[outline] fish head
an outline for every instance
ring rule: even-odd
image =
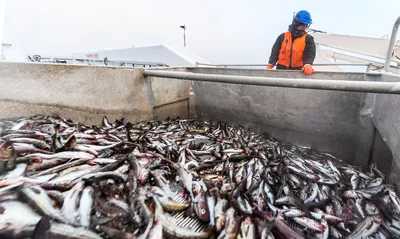
[[[199,195],[202,191],[202,188],[200,184],[198,183],[197,183],[193,185],[193,191],[194,193]]]
[[[143,168],[141,168],[139,172],[139,178],[138,178],[141,184],[144,185],[146,184],[149,177],[149,171],[147,169]]]
[[[221,192],[224,193],[228,193],[230,192],[235,188],[236,184],[234,183],[224,183],[221,187]]]
[[[204,192],[202,192],[198,194],[195,199],[196,203],[195,205],[196,209],[197,216],[200,217],[198,218],[204,222],[209,222],[210,220],[210,214],[206,198]]]
[[[246,216],[244,220],[244,222],[246,225],[253,226],[254,224],[251,218],[252,217]]]
[[[327,227],[328,229],[328,223],[326,218],[324,214],[321,218],[320,222],[322,226],[322,228],[320,229],[325,230]]]
[[[373,219],[375,223],[380,224],[381,224],[383,220],[383,216],[381,215],[376,215],[372,217],[374,218]]]
[[[72,134],[73,133],[75,129],[71,127],[69,128],[61,126],[59,126],[58,130],[64,134],[68,136]]]
[[[150,159],[146,157],[142,157],[144,158],[140,158],[139,157],[138,162],[141,167],[144,167],[150,163]]]
[[[92,195],[94,191],[94,188],[91,186],[87,186],[83,189],[84,193],[86,193],[90,195]]]
[[[98,164],[93,160],[95,159],[90,159],[86,162],[87,164],[93,166]]]
[[[220,180],[216,181],[215,181],[214,185],[219,188],[223,185],[223,182]]]
[[[16,153],[14,148],[12,144],[14,143],[10,141],[5,140],[0,146],[0,159],[12,159],[16,157]]]
[[[350,198],[358,198],[357,192],[353,190],[348,190],[344,192],[343,193],[343,197]]]

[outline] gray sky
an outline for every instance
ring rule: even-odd
[[[303,9],[310,11],[314,24],[310,27],[338,34],[344,34],[377,37],[390,34],[394,22],[400,14],[400,0],[383,0],[379,1],[369,0],[300,0],[271,1],[261,0],[246,1],[228,0],[204,0],[200,1],[182,0],[147,0],[141,1],[113,0],[8,0],[6,11],[7,21],[11,28],[14,39],[30,54],[69,56],[74,53],[111,48],[158,44],[183,45],[183,31],[178,25],[187,24],[187,47],[196,54],[212,63],[262,63],[267,62],[271,48],[277,36],[286,30],[291,21],[293,13]]]

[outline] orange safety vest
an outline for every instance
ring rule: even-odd
[[[290,32],[285,32],[284,39],[281,45],[280,51],[279,53],[278,64],[288,67],[296,68],[297,67],[301,67],[304,65],[303,60],[303,53],[305,49],[306,43],[306,34],[302,36],[297,38],[292,43],[292,36]]]

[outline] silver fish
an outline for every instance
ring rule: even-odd
[[[87,186],[83,191],[79,205],[79,213],[80,223],[83,227],[88,228],[90,225],[90,219],[93,202],[94,201],[92,196],[93,192],[93,188],[91,186]]]
[[[295,222],[305,227],[322,233],[325,228],[325,226],[318,222],[314,220],[304,217],[296,217],[292,218]]]
[[[0,225],[5,225],[6,223],[13,222],[17,224],[18,225],[33,225],[37,224],[41,217],[30,207],[26,204],[18,201],[6,201],[0,203],[0,207],[4,210],[0,215]]]
[[[68,191],[64,199],[64,202],[60,212],[62,216],[66,219],[68,223],[75,225],[79,224],[78,223],[78,215],[77,208],[79,197],[79,195],[83,189],[83,183],[81,182],[79,183],[78,183],[72,188]]]
[[[45,159],[60,158],[76,158],[87,159],[91,159],[95,158],[95,156],[91,154],[83,152],[71,151],[65,151],[63,152],[56,153],[54,154],[45,154],[39,153],[29,154],[23,157],[24,158],[41,158]]]
[[[51,199],[47,196],[46,192],[39,186],[34,185],[29,187],[23,188],[20,192],[20,194],[23,200],[24,200],[33,207],[37,209],[41,213],[48,216],[61,222],[67,222],[65,218],[60,214],[60,212],[55,209],[52,205]]]
[[[357,225],[357,227],[347,238],[351,239],[360,238],[366,238],[368,237],[377,231],[380,225],[381,225],[382,219],[378,217],[372,217],[368,216]]]

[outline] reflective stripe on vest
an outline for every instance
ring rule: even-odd
[[[290,32],[285,32],[284,39],[281,45],[280,51],[279,53],[278,64],[288,67],[290,67],[290,66],[294,68],[298,67],[302,67],[304,65],[303,60],[303,54],[305,49],[306,43],[306,34],[300,37],[296,38],[292,45],[292,37]]]

